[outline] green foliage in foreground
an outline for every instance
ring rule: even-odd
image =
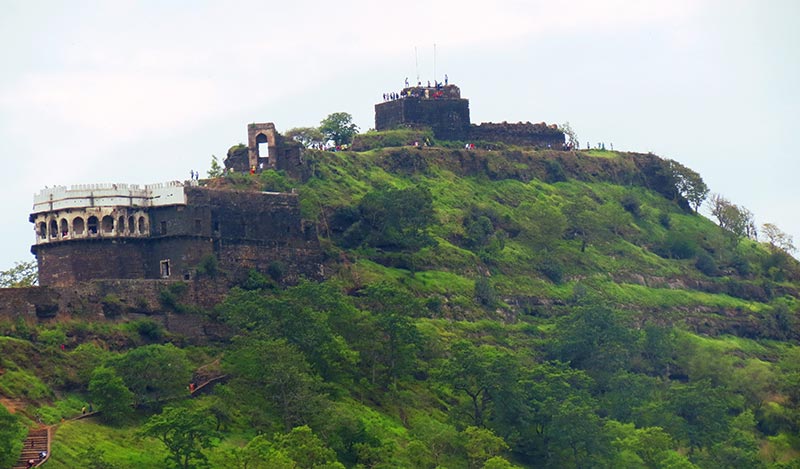
[[[374,150],[365,153],[309,152],[310,180],[296,181],[276,171],[255,182],[261,187],[298,187],[303,214],[318,223],[331,274],[326,282],[277,286],[282,268],[252,273],[207,315],[232,333],[232,339],[190,348],[168,344],[168,335],[141,323],[118,325],[69,322],[60,325],[0,324],[6,338],[0,338],[0,387],[26,400],[44,416],[77,412],[75,392],[92,400],[104,420],[69,421],[58,428],[51,466],[55,467],[182,467],[293,468],[512,468],[516,467],[759,468],[796,467],[800,458],[800,307],[797,264],[772,247],[733,237],[691,210],[707,191],[697,175],[684,167],[680,188],[669,166],[643,156],[597,151],[594,155],[520,151],[472,152],[427,147]],[[217,358],[228,379],[190,400],[185,388],[199,357]],[[204,276],[224,282],[225,273],[206,265]],[[47,406],[66,391],[74,394]]]

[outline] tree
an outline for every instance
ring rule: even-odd
[[[125,385],[121,377],[117,375],[114,369],[105,367],[97,367],[93,373],[88,388],[91,400],[96,404],[101,412],[100,417],[105,421],[115,423],[119,422],[132,413],[132,407],[134,399],[134,395]]]
[[[737,238],[746,237],[753,239],[756,238],[757,233],[753,214],[746,208],[737,206],[724,197],[719,194],[713,194],[710,199],[711,203],[711,213],[718,221],[719,226],[730,233]]]
[[[577,133],[572,129],[570,124],[568,121],[559,126],[559,130],[563,132],[568,138],[568,143],[571,148],[578,149],[580,148],[580,144]]]
[[[296,141],[302,144],[307,148],[312,148],[324,143],[325,137],[319,128],[311,127],[297,127],[287,130],[284,135],[285,137]]]
[[[211,429],[212,424],[208,416],[191,409],[172,407],[166,407],[161,413],[153,416],[142,426],[141,435],[157,438],[165,445],[170,453],[165,460],[175,468],[186,469],[193,467],[207,466],[207,459],[201,449],[211,447],[214,433]]]
[[[147,404],[179,396],[186,395],[189,382],[191,378],[191,369],[184,350],[178,348],[171,344],[164,345],[150,345],[139,347],[130,351],[123,356],[113,361],[112,365],[135,396],[136,405]]]
[[[338,145],[349,144],[352,140],[359,130],[358,126],[352,122],[352,115],[345,112],[337,112],[329,115],[321,121],[319,130],[328,140],[332,140]]]
[[[678,193],[690,203],[694,208],[696,213],[700,206],[709,194],[709,190],[702,178],[698,173],[683,165],[673,160],[667,160],[668,165]]]
[[[473,426],[469,426],[461,433],[464,440],[464,446],[470,463],[470,467],[477,468],[482,466],[489,459],[496,456],[502,451],[508,450],[509,447],[503,439],[495,435],[491,430],[484,428],[480,428]]]
[[[12,414],[0,403],[0,467],[12,467],[23,449],[23,442],[25,435],[25,428],[20,421],[19,417]]]
[[[486,345],[478,347],[467,341],[463,340],[452,344],[450,351],[451,357],[443,363],[440,373],[441,377],[455,390],[463,393],[470,398],[470,424],[479,427],[484,425],[485,415],[496,392],[507,380],[514,380],[516,376],[513,364],[513,358],[505,351]]]
[[[264,427],[264,417],[275,416],[279,417],[284,429],[288,431],[292,426],[305,424],[312,414],[319,411],[319,397],[316,392],[319,379],[311,374],[311,370],[302,353],[284,339],[254,339],[244,338],[238,340],[231,351],[225,355],[224,367],[232,373],[231,387],[251,411],[250,415],[253,426]]]
[[[305,425],[293,428],[290,432],[282,435],[276,435],[275,439],[275,443],[277,447],[288,455],[296,464],[295,468],[302,469],[344,469],[343,465],[337,461],[336,454],[332,449],[328,448],[308,426]]]
[[[418,249],[434,242],[425,230],[435,219],[432,196],[429,190],[423,187],[413,187],[405,189],[382,189],[369,192],[360,200],[355,211],[350,206],[339,210],[334,217],[342,219],[335,222],[339,227],[343,244],[348,247],[364,245],[391,250]]]
[[[0,288],[10,288],[29,287],[38,285],[38,267],[36,261],[20,261],[15,263],[13,267],[4,271],[0,271]]]
[[[793,253],[796,249],[793,243],[793,237],[779,229],[774,223],[764,223],[761,228],[761,232],[766,238],[770,246],[774,250],[779,250],[788,253]]]
[[[224,171],[220,165],[218,159],[215,155],[212,155],[211,163],[210,164],[210,168],[207,174],[209,178],[217,178],[222,176]]]

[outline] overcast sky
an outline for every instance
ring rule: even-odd
[[[758,224],[773,222],[800,241],[798,159],[794,155],[800,139],[800,1],[722,1],[626,1],[452,0],[383,2],[372,0],[306,1],[72,1],[0,0],[0,150],[2,165],[0,190],[6,207],[0,249],[0,270],[32,257],[29,249],[35,238],[28,218],[34,193],[45,186],[108,182],[150,183],[187,178],[191,169],[206,173],[213,153],[222,159],[230,146],[245,141],[247,122],[274,122],[280,132],[296,126],[314,126],[330,112],[349,111],[363,131],[374,126],[373,107],[384,92],[400,90],[404,79],[441,80],[446,72],[470,102],[472,122],[570,122],[582,142],[613,144],[615,149],[648,152],[676,160],[698,171],[712,190],[753,211]]]

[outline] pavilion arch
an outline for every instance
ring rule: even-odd
[[[38,224],[38,233],[40,238],[42,239],[46,239],[47,237],[47,224],[43,221]]]
[[[133,216],[129,216],[128,219],[128,226],[127,224],[129,234],[135,234],[136,228],[135,223],[135,219]]]
[[[98,233],[98,228],[99,222],[97,217],[93,215],[88,218],[87,223],[87,230],[89,235],[97,235]]]
[[[112,216],[107,215],[102,218],[102,229],[104,233],[112,233],[114,229],[114,220]]]
[[[144,216],[139,216],[138,223],[138,230],[139,234],[146,234],[147,230],[147,224]]]
[[[64,218],[62,218],[59,223],[60,233],[62,237],[67,237],[69,234],[69,225],[68,221]]]
[[[57,238],[59,233],[58,232],[58,224],[56,220],[57,219],[51,219],[49,225],[49,232],[50,238]]]
[[[125,217],[123,216],[119,216],[117,224],[117,234],[121,235],[124,234],[125,228]]]
[[[73,219],[72,226],[73,236],[80,236],[84,235],[85,225],[84,221],[82,217],[77,217]]]

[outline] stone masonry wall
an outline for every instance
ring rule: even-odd
[[[513,123],[484,123],[470,126],[470,139],[477,141],[496,142],[522,146],[531,146],[539,148],[550,148],[558,150],[562,149],[565,142],[565,135],[554,125],[549,126],[544,123],[530,124],[532,123]]]
[[[227,336],[225,326],[213,322],[203,315],[175,312],[163,304],[161,298],[164,291],[169,290],[171,285],[182,285],[176,300],[181,304],[193,305],[208,310],[223,300],[228,288],[223,282],[217,282],[212,279],[200,279],[189,282],[181,282],[158,280],[116,280],[84,282],[67,287],[37,287],[0,289],[0,321],[23,321],[30,324],[67,320],[74,318],[90,321],[127,321],[146,317],[162,324],[170,332],[195,340],[221,339]]]

